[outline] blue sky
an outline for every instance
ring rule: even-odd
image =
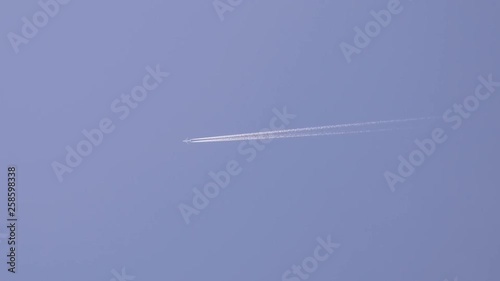
[[[309,274],[308,280],[408,280],[498,280],[500,257],[497,175],[500,90],[485,99],[457,131],[441,118],[444,112],[475,93],[481,75],[499,81],[498,1],[400,1],[401,11],[348,63],[339,46],[343,42],[354,45],[355,27],[363,29],[373,18],[369,11],[386,9],[392,0],[225,2],[230,9],[221,21],[211,1],[71,1],[57,4],[60,9],[28,39],[23,32],[23,16],[32,22],[34,15],[43,10],[36,0],[0,3],[1,64],[0,105],[2,180],[5,184],[9,164],[18,168],[17,274],[8,273],[5,262],[8,246],[0,235],[1,280],[111,280],[124,269],[131,280],[286,280],[283,273],[306,260],[327,237],[340,245]],[[184,138],[260,131],[267,126],[284,107],[292,116],[285,128],[431,116],[440,118],[420,123],[411,130],[358,135],[276,140],[259,147],[246,143],[182,144]],[[392,192],[384,176],[385,171],[397,172],[399,155],[406,157],[417,148],[413,141],[430,137],[435,128],[442,128],[449,138]],[[187,225],[178,207],[182,204],[193,206],[193,188],[200,190],[213,180],[208,173],[226,170],[229,162],[238,172]],[[67,146],[76,150],[79,143],[86,140],[81,131],[99,128],[104,118],[114,127],[75,168],[66,165]],[[123,107],[122,96],[145,84],[144,79],[157,85],[123,118],[111,108],[115,99]],[[6,183],[0,194],[0,221],[6,221]],[[53,167],[55,161],[72,169],[59,179]],[[158,68],[170,76],[155,80],[150,70]],[[241,146],[254,152],[254,158],[241,152]],[[12,44],[12,34],[24,42]],[[288,280],[304,280],[297,273]]]

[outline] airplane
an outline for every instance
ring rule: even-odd
[[[186,138],[183,142],[188,144],[192,142],[191,141],[189,138]]]

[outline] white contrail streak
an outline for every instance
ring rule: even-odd
[[[281,130],[262,132],[228,135],[209,137],[197,138],[184,141],[189,143],[214,142],[231,141],[252,140],[265,139],[286,138],[299,137],[316,136],[340,134],[346,134],[371,132],[373,130],[365,130],[352,132],[350,131],[338,131],[332,132],[333,129],[345,129],[366,126],[374,126],[395,123],[401,123],[429,119],[435,118],[433,117],[426,117],[424,118],[418,118],[400,119],[380,121],[360,122],[356,123],[340,124],[323,126],[302,128]],[[387,129],[381,131],[387,131]],[[379,129],[374,131],[380,131]]]
[[[366,130],[348,131],[326,132],[304,132],[294,133],[274,134],[270,134],[251,136],[237,137],[217,138],[213,139],[209,138],[205,139],[197,139],[189,140],[189,142],[196,143],[221,142],[230,142],[235,141],[254,140],[274,139],[289,138],[312,137],[316,136],[337,135],[353,134],[357,134],[377,132],[390,131],[403,129],[405,128],[391,128],[387,129],[376,129]]]

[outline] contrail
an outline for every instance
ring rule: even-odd
[[[319,136],[330,135],[345,134],[364,133],[382,131],[388,131],[393,129],[372,130],[344,131],[336,131],[332,132],[333,129],[346,129],[365,126],[374,126],[395,123],[401,123],[436,118],[434,117],[426,117],[422,118],[417,118],[401,119],[378,121],[363,122],[331,125],[314,127],[280,130],[271,131],[240,134],[217,136],[191,139],[187,139],[183,142],[190,143],[213,142],[233,141],[252,140],[266,139],[285,138]]]
[[[269,134],[253,136],[239,137],[218,138],[214,139],[206,138],[208,139],[196,139],[188,140],[189,143],[196,143],[219,142],[244,141],[245,140],[255,140],[274,139],[289,138],[312,137],[317,136],[338,135],[353,134],[357,134],[377,132],[390,131],[396,130],[407,129],[408,128],[390,128],[388,129],[378,129],[366,130],[348,131],[326,132],[315,132],[303,133],[301,132],[297,133],[275,134]]]

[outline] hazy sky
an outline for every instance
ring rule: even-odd
[[[45,7],[52,15],[44,24],[44,10],[36,0],[22,1],[3,1],[0,5],[1,62],[0,105],[1,150],[0,226],[7,223],[7,165],[17,166],[16,274],[8,273],[6,236],[0,236],[0,280],[108,281],[205,280],[302,280],[306,280],[387,281],[452,281],[497,281],[500,277],[500,237],[498,180],[500,87],[466,117],[452,111],[449,123],[440,117],[455,105],[472,100],[478,85],[488,90],[477,78],[490,76],[500,82],[500,37],[498,33],[500,7],[498,1],[401,1],[399,5],[392,0],[326,1],[223,1],[215,3],[224,12],[222,21],[211,1],[73,1]],[[438,115],[411,130],[358,135],[276,140],[268,144],[235,143],[183,144],[182,139],[259,131],[272,125],[289,128]],[[448,137],[413,172],[391,190],[383,173],[398,173],[399,155],[406,159],[418,148],[413,141],[429,138],[437,127]],[[375,17],[369,12],[389,9],[397,11],[364,48],[355,47],[356,26],[363,30]],[[211,172],[227,171],[230,180],[225,188],[214,187]],[[339,47],[343,42],[357,48],[348,61]],[[74,150],[79,149],[89,155],[67,161],[67,148]],[[83,129],[92,134],[97,127],[102,134],[96,133],[89,152]],[[208,183],[215,195],[205,200],[199,194]],[[179,208],[193,212],[186,221]],[[201,205],[210,203],[201,210],[193,205],[193,198]],[[336,248],[322,247],[329,238]],[[65,172],[58,178],[54,165]],[[129,100],[133,91],[140,101]],[[43,27],[29,27],[35,20]]]

